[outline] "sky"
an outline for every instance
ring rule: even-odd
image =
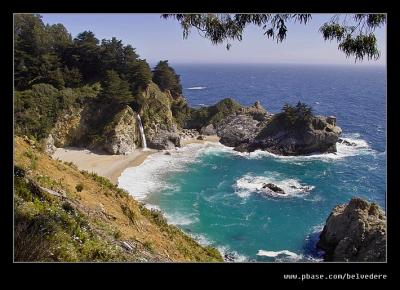
[[[194,28],[187,39],[183,39],[182,30],[179,23],[174,19],[162,19],[160,14],[89,14],[85,13],[59,14],[51,14],[42,14],[44,23],[55,24],[62,23],[74,37],[79,33],[86,30],[92,31],[98,39],[110,39],[114,37],[123,41],[125,45],[129,44],[133,46],[138,54],[152,65],[156,64],[160,60],[168,60],[171,64],[194,63],[280,63],[303,64],[334,64],[359,66],[366,65],[386,65],[386,27],[379,28],[375,31],[381,56],[378,61],[366,60],[355,63],[353,57],[347,58],[344,53],[338,50],[338,45],[336,41],[324,41],[322,35],[318,30],[320,26],[331,18],[332,14],[312,14],[312,19],[306,24],[288,24],[287,38],[281,44],[264,36],[261,27],[251,26],[245,28],[242,42],[236,41],[232,42],[232,47],[228,51],[225,45],[212,45],[209,39],[202,38]]]

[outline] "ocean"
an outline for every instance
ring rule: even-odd
[[[295,105],[299,100],[312,106],[316,114],[337,116],[337,125],[343,129],[343,139],[356,143],[354,147],[338,144],[338,154],[322,154],[298,157],[283,157],[259,151],[251,153],[239,153],[217,143],[195,144],[172,151],[172,155],[165,155],[161,152],[151,155],[137,168],[127,168],[119,179],[119,185],[148,207],[161,210],[169,222],[176,225],[203,245],[211,245],[219,249],[227,261],[252,262],[322,262],[322,252],[316,250],[315,244],[329,214],[336,205],[348,202],[355,195],[379,204],[385,210],[386,182],[386,68],[377,66],[269,65],[227,65],[209,64],[204,65],[178,65],[174,67],[181,78],[184,94],[190,105],[196,107],[214,104],[223,98],[231,97],[244,105],[251,105],[258,100],[268,111],[275,113],[280,111],[285,102]],[[262,183],[273,182],[289,193],[285,197],[261,195],[258,190]]]

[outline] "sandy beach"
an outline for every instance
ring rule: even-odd
[[[131,153],[126,155],[116,155],[97,153],[83,148],[68,147],[64,148],[58,148],[52,156],[53,159],[58,159],[62,161],[74,163],[80,170],[85,170],[89,172],[94,172],[99,175],[110,179],[113,183],[117,184],[118,178],[125,169],[129,167],[134,167],[139,165],[151,154],[159,151],[152,149],[141,150],[143,149],[138,149]],[[197,140],[196,138],[186,139],[181,141],[182,146],[194,143],[215,142],[219,142],[219,136],[205,136],[205,140]]]

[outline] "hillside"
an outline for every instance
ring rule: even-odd
[[[117,188],[107,179],[79,170],[71,164],[65,164],[51,158],[39,150],[39,145],[26,138],[15,137],[15,186],[14,199],[15,221],[15,261],[202,261],[207,262],[224,260],[215,248],[201,246],[176,227],[168,224],[159,212],[148,210],[124,191]]]

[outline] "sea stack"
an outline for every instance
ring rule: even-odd
[[[384,262],[386,259],[386,217],[382,209],[377,205],[366,201],[360,198],[352,198],[348,204],[339,205],[334,208],[327,220],[322,232],[317,247],[325,251],[325,261],[367,262]]]

